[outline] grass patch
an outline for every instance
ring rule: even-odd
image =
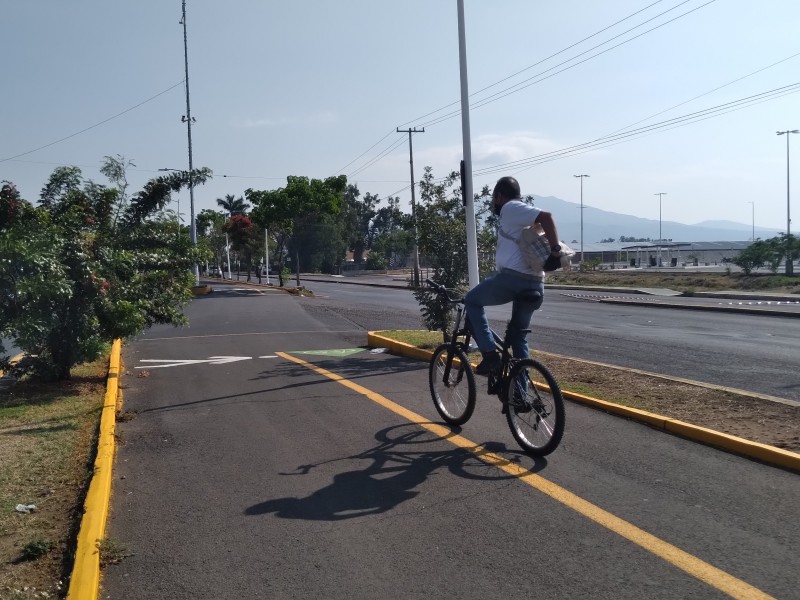
[[[62,582],[70,570],[75,537],[82,512],[82,503],[89,478],[105,387],[109,359],[74,367],[71,381],[44,383],[23,380],[0,394],[0,598],[32,598],[61,597]],[[37,509],[27,514],[15,511],[18,504],[33,504]]]
[[[133,555],[124,544],[112,538],[103,538],[98,541],[97,546],[99,553],[100,568],[103,569],[110,565],[119,564],[125,558]]]
[[[53,541],[37,538],[24,546],[22,552],[22,560],[30,561],[38,559],[46,555],[49,551],[53,549],[54,545]]]
[[[426,350],[433,350],[443,342],[443,334],[438,331],[414,330],[388,330],[375,332],[379,335]]]

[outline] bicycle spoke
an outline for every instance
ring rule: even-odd
[[[449,344],[443,344],[434,352],[429,369],[430,377],[429,381],[432,398],[437,411],[448,424],[455,425],[460,425],[467,421],[474,411],[476,395],[474,377],[466,355],[459,349],[453,350]]]
[[[540,456],[552,452],[557,446],[563,434],[564,426],[564,405],[560,390],[554,378],[542,364],[530,359],[525,359],[515,364],[511,369],[507,386],[506,399],[508,403],[507,420],[512,433],[522,448],[531,454]]]

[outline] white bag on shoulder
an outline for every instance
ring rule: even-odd
[[[523,228],[519,239],[514,238],[498,227],[500,235],[517,243],[527,266],[536,272],[541,271],[554,271],[560,268],[566,271],[571,271],[571,257],[575,255],[575,251],[564,242],[560,242],[561,250],[557,257],[552,255],[550,245],[539,223]]]

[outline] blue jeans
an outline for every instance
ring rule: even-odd
[[[512,301],[522,291],[535,290],[543,294],[543,282],[505,271],[500,271],[480,283],[467,293],[464,299],[466,310],[473,332],[474,338],[481,353],[494,350],[495,346],[484,307],[506,304]],[[530,303],[514,302],[508,333],[513,356],[517,358],[524,358],[528,356],[528,347],[526,335],[521,331],[529,328],[534,310],[539,307]]]

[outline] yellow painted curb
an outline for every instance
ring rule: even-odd
[[[667,432],[720,449],[751,458],[776,466],[800,472],[800,454],[726,434],[646,411],[625,406],[577,393],[562,391],[564,397],[570,400],[642,423]],[[368,332],[368,345],[375,347],[384,347],[396,354],[429,361],[433,353],[380,335],[375,332]]]
[[[104,536],[111,491],[113,462],[115,450],[115,431],[120,363],[121,340],[117,339],[113,343],[110,357],[106,391],[101,416],[97,452],[92,477],[84,506],[84,512],[79,532],[76,553],[67,598],[69,600],[96,600],[98,595],[100,570],[98,543]]]
[[[192,286],[192,294],[195,296],[206,295],[212,292],[213,288],[207,285],[201,285],[197,286]]]

